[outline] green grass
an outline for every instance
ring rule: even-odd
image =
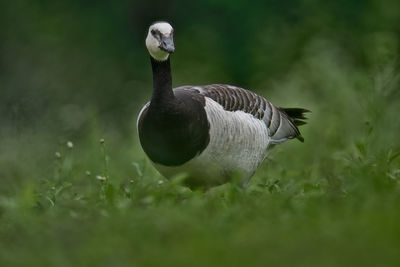
[[[273,80],[261,79],[264,75],[260,70],[252,87],[273,102],[282,106],[298,106],[311,109],[309,123],[301,128],[305,143],[293,141],[277,146],[255,175],[246,189],[239,188],[234,183],[215,188],[207,192],[192,191],[182,185],[182,176],[167,182],[154,170],[139,146],[135,128],[135,114],[143,103],[136,103],[127,121],[113,121],[111,117],[103,116],[108,112],[68,106],[57,107],[47,113],[62,114],[63,122],[56,123],[57,116],[45,113],[33,126],[3,125],[0,131],[0,266],[398,266],[400,259],[400,159],[399,124],[400,97],[398,68],[387,59],[382,64],[380,50],[367,49],[371,66],[379,66],[370,69],[353,64],[338,45],[325,40],[316,40],[307,46],[287,73]],[[150,77],[147,85],[136,84],[138,92],[146,92],[150,86]],[[178,81],[185,79],[184,71],[174,73]]]
[[[282,169],[276,158],[268,161],[245,191],[230,183],[205,193],[193,191],[180,185],[180,177],[168,182],[154,174],[150,166],[139,165],[138,170],[132,170],[130,178],[118,183],[113,181],[112,172],[107,180],[100,180],[90,174],[76,179],[69,175],[82,173],[72,169],[72,154],[55,160],[55,176],[36,183],[24,184],[14,195],[4,196],[0,199],[1,214],[0,221],[0,257],[4,266],[17,265],[44,266],[171,266],[266,266],[395,266],[399,259],[398,252],[400,245],[400,215],[397,211],[400,201],[399,188],[398,155],[385,151],[375,156],[362,156],[359,152],[345,153],[341,159],[332,161],[336,171],[325,177],[320,176],[325,170],[316,171],[311,169],[290,173]]]
[[[94,132],[77,139],[72,148],[66,141],[52,142],[42,133],[30,133],[29,138],[37,140],[32,143],[26,141],[27,136],[7,136],[6,147],[8,154],[2,159],[3,174],[8,172],[3,181],[0,203],[0,257],[2,266],[20,265],[39,266],[282,266],[396,266],[400,259],[400,214],[398,210],[400,203],[400,143],[391,143],[389,126],[398,129],[400,125],[392,125],[398,115],[392,110],[399,104],[395,102],[382,109],[377,119],[366,124],[361,119],[352,123],[342,123],[361,113],[342,115],[352,108],[346,103],[335,113],[321,114],[324,105],[314,107],[309,124],[302,128],[306,140],[304,144],[294,141],[278,147],[262,166],[245,190],[231,183],[206,192],[192,191],[182,185],[182,178],[166,181],[156,173],[141,151],[136,138],[126,139],[104,132],[110,137],[100,141],[100,133]],[[375,101],[367,108],[372,109],[382,103]],[[16,167],[11,164],[11,159],[18,159]],[[375,99],[379,100],[380,92],[375,92]]]

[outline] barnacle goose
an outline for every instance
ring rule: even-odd
[[[227,182],[233,176],[239,176],[243,184],[247,183],[267,155],[272,145],[279,144],[293,138],[304,140],[296,126],[304,124],[306,109],[296,108],[281,108],[274,105],[264,98],[248,90],[233,86],[221,84],[214,84],[203,86],[183,86],[173,89],[172,84],[170,64],[170,54],[174,52],[173,29],[168,22],[156,22],[149,27],[146,44],[150,56],[153,75],[153,92],[151,100],[142,109],[139,114],[137,124],[140,142],[143,149],[157,170],[164,176],[169,178],[180,173],[186,173],[188,177],[188,185],[193,186],[209,187]]]

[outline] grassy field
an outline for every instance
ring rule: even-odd
[[[125,0],[108,3],[104,1],[23,1],[0,2],[0,82],[0,266],[319,266],[400,266],[400,128],[399,5],[397,0],[293,1],[226,1],[171,2],[167,8],[162,1],[149,2]],[[203,193],[183,186],[183,175],[167,181],[154,170],[138,143],[136,120],[139,110],[151,95],[151,68],[143,42],[148,23],[160,19],[170,19],[175,27],[176,52],[172,59],[174,86],[190,84],[227,83],[248,88],[262,95],[278,106],[310,108],[308,124],[301,127],[304,143],[293,140],[276,147],[258,170],[247,188],[241,189],[232,182]]]
[[[400,130],[398,115],[400,105],[398,76],[393,65],[385,65],[374,72],[368,72],[342,64],[336,55],[324,54],[318,56],[318,60],[306,54],[284,79],[269,85],[272,89],[267,97],[277,104],[283,103],[301,105],[312,110],[308,124],[301,129],[306,140],[304,144],[294,141],[277,147],[256,174],[246,190],[239,188],[233,182],[206,192],[192,191],[182,185],[182,176],[168,182],[158,175],[143,154],[137,140],[133,112],[130,129],[126,135],[101,124],[101,118],[95,115],[80,132],[69,135],[69,139],[38,129],[17,130],[11,127],[2,129],[1,163],[2,181],[0,200],[0,260],[2,266],[285,266],[397,266],[399,262],[400,240],[400,145],[398,137]],[[305,89],[310,84],[318,89],[318,95]]]

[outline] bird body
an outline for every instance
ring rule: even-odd
[[[296,125],[304,124],[304,109],[285,109],[276,107],[264,98],[248,90],[229,85],[215,84],[203,86],[184,86],[172,89],[172,83],[169,54],[175,50],[172,41],[172,27],[166,23],[157,23],[150,26],[146,42],[151,58],[154,88],[152,100],[144,106],[139,114],[137,125],[141,144],[145,152],[157,170],[164,176],[169,178],[181,173],[188,174],[188,183],[193,186],[202,186],[209,187],[227,182],[234,176],[239,177],[245,185],[268,154],[271,145],[281,143],[289,139],[296,138],[303,140]],[[154,48],[152,44],[157,44],[160,49]]]

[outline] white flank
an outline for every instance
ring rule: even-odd
[[[181,166],[170,167],[154,164],[157,170],[164,176],[169,178],[181,173],[186,173],[195,178],[209,184],[216,184],[225,182],[228,174],[240,175],[245,185],[267,155],[267,149],[270,141],[267,128],[264,122],[247,113],[240,111],[233,112],[224,110],[222,106],[210,98],[206,97],[206,103],[205,108],[210,125],[210,142],[204,151],[199,155]]]

